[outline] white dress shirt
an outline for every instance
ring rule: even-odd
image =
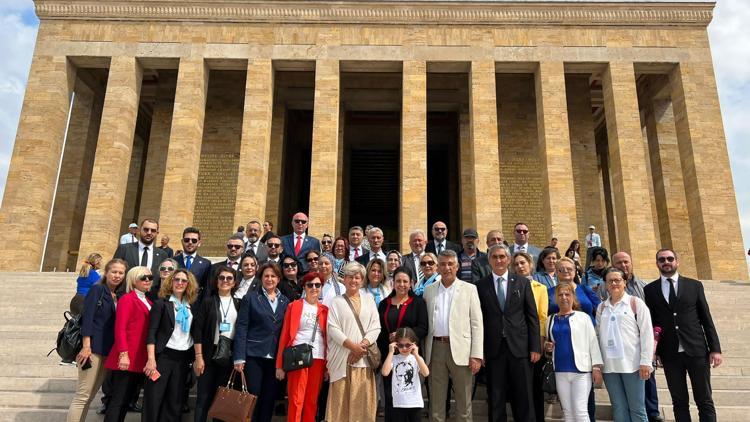
[[[349,249],[349,261],[351,261],[355,260],[355,251],[357,251],[357,256],[362,256],[363,252],[363,249],[361,245],[357,247],[350,246]]]
[[[148,245],[149,250],[148,253],[147,268],[152,268],[153,259],[154,253],[154,245],[153,243],[150,245]],[[138,265],[140,265],[144,251],[144,250],[147,245],[143,244],[140,240],[138,243]]]
[[[446,250],[446,241],[444,238],[442,241],[434,240],[433,241],[435,248],[436,253],[440,254],[439,253]],[[440,246],[441,248],[438,247]]]
[[[498,275],[493,272],[493,287],[494,285],[496,296],[498,292],[498,279],[502,277],[503,281],[502,282],[503,294],[506,299],[507,299],[507,288],[509,272],[506,270],[505,274],[499,275]]]
[[[625,293],[619,302],[612,306],[610,297],[600,306],[601,312],[597,317],[597,327],[601,353],[604,363],[604,373],[632,373],[639,370],[640,365],[651,367],[654,347],[653,328],[649,310],[643,301]],[[631,299],[635,301],[636,315],[632,312]]]
[[[255,277],[248,279],[243,278],[234,294],[234,297],[238,299],[242,299],[247,293],[252,283],[255,279]]]
[[[131,233],[126,233],[120,237],[119,243],[122,244],[134,243],[138,240],[137,239],[135,235]]]
[[[671,277],[667,277],[663,275],[660,276],[661,280],[661,289],[666,302],[669,303],[669,296],[670,286],[669,288],[670,282],[666,280],[668,278],[672,279],[674,284],[675,295],[679,294],[678,293],[679,285],[678,281],[679,275],[676,271]],[[678,337],[678,352],[684,352],[684,348],[679,340],[679,335]]]
[[[151,306],[148,301],[146,297],[146,293],[139,290],[135,290],[136,294],[138,298],[146,307],[149,311],[151,310]]]
[[[447,337],[450,335],[449,328],[450,314],[452,302],[455,291],[455,282],[450,285],[452,286],[446,288],[441,281],[438,288],[438,293],[435,304],[435,313],[434,317],[435,325],[433,336],[440,337]]]
[[[529,248],[529,246],[528,241],[527,243],[519,245],[520,244],[514,244],[514,249],[513,251],[514,253],[519,252],[528,252]],[[535,257],[534,257],[535,259],[537,258]]]
[[[369,261],[371,261],[374,259],[380,259],[384,261],[385,262],[386,261],[386,257],[385,253],[381,250],[377,252],[371,251],[369,253]]]
[[[183,331],[181,324],[175,323],[172,335],[165,346],[173,350],[185,351],[189,349],[193,346],[193,341],[189,328],[187,332]],[[185,303],[189,314],[188,321],[188,328],[192,323],[193,317],[190,305]],[[177,304],[176,299],[170,298],[170,305],[171,303],[176,314]]]

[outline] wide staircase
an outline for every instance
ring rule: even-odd
[[[0,296],[0,421],[40,421],[49,422],[64,421],[75,389],[76,368],[59,365],[60,358],[55,354],[46,357],[47,352],[54,347],[56,336],[63,323],[62,313],[67,309],[75,288],[75,275],[70,273],[0,273],[0,285],[5,286],[5,293]],[[724,365],[712,371],[712,385],[719,421],[746,421],[750,419],[750,344],[742,333],[750,328],[750,321],[745,317],[744,308],[750,288],[750,283],[724,281],[704,283],[712,314],[720,335],[724,356]],[[670,397],[662,371],[658,371],[657,378],[662,415],[668,420],[673,420]],[[612,420],[612,415],[606,390],[600,388],[596,392],[598,421]],[[487,420],[487,407],[484,401],[485,393],[481,387],[474,402],[475,420]],[[559,404],[547,404],[547,420],[561,420],[562,416]],[[100,403],[96,398],[86,421],[101,421],[102,417],[94,414]],[[140,415],[130,413],[127,421],[140,421]],[[693,408],[694,419],[698,421],[697,410]],[[186,415],[185,421],[192,420],[192,415]]]

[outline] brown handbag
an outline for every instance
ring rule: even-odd
[[[212,404],[208,412],[208,418],[220,419],[227,422],[250,422],[253,414],[257,399],[255,395],[248,393],[244,372],[233,369],[232,373],[226,386],[219,387],[217,391]],[[234,381],[237,371],[241,375],[242,385],[242,391],[234,390]]]
[[[377,343],[371,343],[367,348],[368,354],[365,356],[368,361],[370,368],[377,371],[377,370],[381,363],[381,354]],[[357,324],[363,338],[365,338],[365,332],[362,324],[349,298],[344,293],[343,297],[344,297],[352,312],[355,317]]]

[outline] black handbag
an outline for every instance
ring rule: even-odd
[[[556,382],[553,361],[551,355],[550,355],[544,364],[541,371],[542,383],[542,388],[543,392],[550,394],[556,394]]]
[[[215,347],[213,356],[212,357],[212,361],[218,365],[225,367],[232,366],[233,362],[232,357],[232,348],[233,340],[227,337],[220,335],[218,343]]]
[[[313,360],[313,348],[312,344],[314,344],[318,325],[318,315],[316,314],[312,337],[309,344],[304,343],[294,346],[290,346],[285,348],[282,353],[282,369],[286,372],[294,371],[312,366]]]

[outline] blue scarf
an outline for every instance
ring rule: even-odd
[[[416,287],[414,290],[415,295],[422,297],[424,292],[425,287],[426,287],[434,282],[439,274],[439,273],[435,272],[430,278],[424,280],[423,283]]]
[[[183,332],[187,333],[190,329],[190,314],[188,305],[180,301],[172,294],[169,301],[176,304],[175,319],[175,323],[180,325]]]

